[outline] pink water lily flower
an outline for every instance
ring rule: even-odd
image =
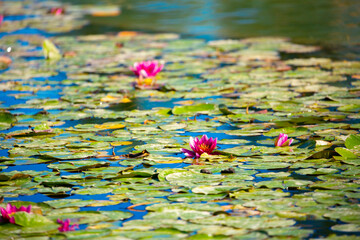
[[[293,139],[288,139],[288,135],[286,134],[280,133],[278,137],[275,140],[275,146],[277,147],[286,146],[290,146],[293,141]]]
[[[153,83],[152,81],[159,72],[163,69],[164,65],[160,64],[156,61],[146,61],[142,62],[135,62],[132,68],[131,66],[130,69],[131,70],[138,76],[138,84],[141,85],[144,83],[148,85],[152,85]],[[143,79],[145,79],[145,80],[143,83]]]
[[[71,222],[70,219],[65,219],[63,222],[61,219],[57,219],[57,222],[62,225],[57,229],[61,232],[74,231],[75,231],[76,228],[79,228],[78,224],[76,224],[70,225]]]
[[[49,12],[50,13],[56,15],[56,16],[61,15],[65,13],[65,9],[61,7],[54,7],[50,9]]]
[[[190,137],[190,142],[189,144],[192,150],[193,151],[182,148],[181,150],[184,154],[185,152],[186,157],[198,159],[203,153],[212,154],[217,144],[217,138],[213,139],[214,138],[208,138],[207,135],[203,135],[201,139],[195,138]]]
[[[158,64],[158,62],[156,61],[145,61],[140,63],[136,62],[134,63],[133,67],[130,67],[130,68],[137,76],[141,76],[144,78],[149,78],[154,77],[162,70],[164,65],[162,64]]]
[[[17,212],[24,212],[31,213],[31,205],[27,206],[29,207],[22,206],[18,208],[17,207],[12,205],[9,202],[6,207],[7,208],[4,208],[0,207],[0,211],[2,216],[2,222],[9,222],[13,224],[15,224],[15,219],[12,215]]]
[[[4,17],[4,16],[0,14],[0,26],[3,21]]]

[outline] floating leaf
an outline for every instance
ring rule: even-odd
[[[337,147],[339,148],[335,148],[335,151],[340,154],[340,155],[346,159],[350,159],[357,158],[357,157],[354,153],[349,150],[345,148],[343,148]]]
[[[196,113],[207,113],[215,109],[215,105],[213,104],[197,104],[199,105],[185,106],[175,106],[172,111],[173,114],[178,115],[190,115]]]
[[[95,128],[102,129],[117,129],[124,128],[125,126],[125,125],[115,122],[109,122],[99,125],[98,124],[94,125]]]
[[[340,225],[335,225],[330,228],[333,230],[343,232],[360,232],[360,226],[356,224],[338,224]]]
[[[11,125],[12,124],[16,122],[17,120],[15,116],[8,112],[0,111],[0,130],[6,129],[10,127]]]
[[[103,238],[109,235],[110,235],[111,231],[110,229],[88,229],[84,230],[80,230],[67,232],[65,234],[67,239],[81,239],[98,238]]]
[[[61,57],[60,51],[59,50],[54,44],[54,43],[47,39],[46,38],[43,42],[43,49],[44,55],[46,59],[60,59]]]
[[[360,135],[350,135],[350,136],[346,138],[345,142],[345,146],[349,149],[353,149],[355,147],[360,145]]]
[[[25,212],[17,212],[12,216],[14,216],[16,224],[25,227],[29,227],[41,225],[45,225],[54,224],[51,220],[43,216],[38,214],[34,214]]]

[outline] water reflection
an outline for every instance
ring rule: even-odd
[[[340,44],[356,44],[360,41],[359,28],[360,0],[303,0],[299,1],[277,0],[230,0],[226,1],[206,0],[185,0],[181,1],[173,0],[162,1],[158,0],[107,0],[106,4],[115,4],[121,6],[122,14],[116,17],[89,17],[92,23],[81,31],[88,34],[101,33],[109,31],[130,30],[138,30],[154,32],[173,32],[210,39],[219,38],[241,38],[255,36],[287,36],[298,42],[307,43]],[[71,0],[62,0],[66,2],[72,2],[76,4],[86,3],[101,4],[95,0],[83,2]]]

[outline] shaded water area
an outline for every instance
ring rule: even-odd
[[[5,14],[4,22],[0,26],[1,69],[0,76],[0,162],[0,195],[3,199],[2,208],[9,202],[19,207],[32,205],[33,213],[22,212],[14,214],[16,224],[0,223],[0,237],[4,239],[96,239],[280,239],[356,239],[360,237],[359,179],[360,119],[360,64],[357,50],[359,41],[357,16],[359,5],[356,1],[248,1],[110,1],[100,4],[95,1],[85,4],[74,1],[64,2],[4,2],[0,14]],[[156,86],[136,85],[136,77],[129,67],[135,62],[154,59],[164,62],[164,69],[158,74]],[[197,160],[186,158],[180,148],[190,149],[188,137],[200,137],[205,134],[218,140],[216,156],[204,154]],[[43,54],[44,38],[50,38],[62,54],[55,59],[46,59]],[[79,224],[79,230],[59,233],[57,219],[70,219],[72,224]],[[293,141],[292,146],[274,147],[274,142],[279,133],[286,133]],[[52,15],[51,8],[65,6],[65,14]],[[121,15],[113,14],[120,5],[122,10]]]
[[[241,0],[218,1],[192,0],[180,1],[172,0],[168,1],[150,0],[108,0],[107,3],[121,6],[122,14],[114,17],[87,17],[91,23],[73,34],[95,34],[107,32],[115,32],[121,30],[135,30],[151,32],[171,32],[180,34],[184,36],[211,39],[243,38],[250,37],[277,36],[290,37],[294,42],[308,44],[315,44],[324,46],[327,54],[334,58],[345,57],[358,59],[359,54],[360,30],[360,3],[356,0],[320,0],[314,1],[310,0],[298,1],[274,0],[255,0],[251,1]],[[74,1],[63,1],[86,5],[90,3],[101,5],[95,1],[78,2]]]

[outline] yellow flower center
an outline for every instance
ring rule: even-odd
[[[203,144],[200,145],[200,149],[206,152],[210,149],[209,146],[203,143]]]
[[[153,80],[151,78],[147,78],[145,79],[144,80],[144,84],[147,85],[152,85]]]

